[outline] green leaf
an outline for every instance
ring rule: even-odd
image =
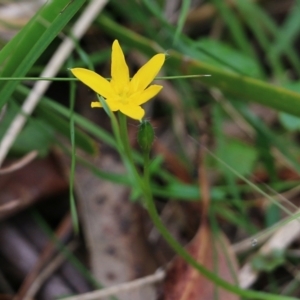
[[[31,151],[35,150],[39,152],[39,155],[44,156],[47,154],[53,142],[54,138],[54,132],[48,124],[43,121],[30,118],[22,132],[19,134],[12,147],[10,153],[18,155],[23,155]],[[18,107],[12,102],[8,106],[7,111],[4,118],[1,123],[0,132],[0,141],[6,132],[15,116],[20,112]]]
[[[156,195],[164,196],[167,195],[167,197],[183,200],[197,200],[197,202],[200,198],[200,191],[199,186],[195,185],[190,185],[179,182],[175,183],[172,183],[162,189],[163,188],[153,186],[152,189]],[[216,187],[211,190],[210,195],[211,199],[214,201],[219,201],[223,200],[226,196],[226,194],[223,190]]]
[[[44,120],[47,122],[48,126],[54,129],[61,134],[69,138],[70,133],[69,122],[65,119],[52,110],[47,110],[42,106],[40,105],[36,110],[37,114]],[[85,133],[79,129],[75,127],[75,144],[83,150],[88,153],[94,155],[97,153],[97,149],[96,142]]]
[[[279,119],[281,123],[287,130],[294,131],[298,131],[300,128],[300,118],[292,115],[291,114],[283,113],[283,112],[279,114]],[[299,82],[294,82],[296,83],[289,83],[285,84],[285,87],[290,90],[293,91],[300,93],[300,86]]]
[[[281,113],[280,112],[279,117],[281,123],[287,130],[292,131],[296,131],[300,130],[300,118],[286,113]]]
[[[33,150],[37,150],[41,156],[46,156],[48,153],[53,143],[54,139],[54,132],[50,126],[45,122],[41,120],[29,120],[29,122],[22,132],[18,137],[15,142],[12,150],[18,154],[25,154]]]
[[[254,270],[260,271],[271,272],[275,269],[281,265],[285,263],[285,256],[284,251],[278,249],[274,249],[270,254],[266,255],[259,254],[254,256],[251,262],[251,264]]]
[[[245,176],[251,174],[254,164],[258,158],[258,154],[257,150],[253,147],[237,140],[233,140],[227,139],[225,144],[222,146],[221,151],[217,151],[217,156],[221,159],[227,164],[235,169],[240,175]]]
[[[260,69],[255,60],[244,54],[236,50],[230,46],[220,41],[212,39],[207,38],[203,38],[195,43],[196,48],[200,47],[200,49],[210,49],[210,53],[215,57],[219,57],[223,59],[220,61],[215,60],[212,56],[208,56],[203,53],[199,53],[203,57],[203,61],[212,65],[220,68],[226,70],[226,65],[225,67],[224,62],[238,70],[242,73],[252,77],[261,77],[261,73]]]

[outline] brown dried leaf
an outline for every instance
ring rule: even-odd
[[[90,257],[92,271],[96,278],[106,287],[115,285],[135,279],[153,273],[157,267],[147,242],[143,226],[145,219],[144,211],[139,205],[132,203],[129,199],[128,187],[120,185],[107,181],[101,179],[92,174],[90,170],[78,165],[76,172],[76,189],[80,211],[82,217],[84,233],[87,241]],[[93,158],[93,165],[101,170],[116,173],[126,173],[122,163],[109,153],[102,151],[100,158]],[[128,299],[132,300],[137,299],[153,299],[154,295],[154,289],[147,285],[142,291],[136,290],[116,295],[118,299],[123,300]]]
[[[224,290],[219,288],[212,282],[204,277],[196,270],[185,262],[182,258],[177,256],[172,262],[167,274],[163,287],[163,294],[160,300],[196,300],[203,299],[208,300],[218,298],[218,299],[235,300],[239,299],[239,297]],[[224,235],[220,234],[218,236],[212,235],[210,229],[207,225],[203,224],[194,238],[187,247],[188,252],[202,265],[222,278],[227,281],[233,283],[235,282],[232,272],[237,273],[237,262]]]
[[[54,157],[50,156],[44,159],[37,159],[31,162],[22,168],[11,173],[2,175],[0,177],[0,188],[1,192],[0,199],[0,220],[1,220],[29,206],[42,197],[49,196],[67,189],[68,188],[68,184],[61,173]]]
[[[12,300],[13,299],[13,295],[10,295],[0,294],[0,300]]]

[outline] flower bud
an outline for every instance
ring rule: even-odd
[[[142,150],[146,152],[150,152],[152,144],[153,144],[154,138],[155,137],[154,130],[150,122],[146,120],[142,120],[140,125],[139,128],[137,137],[138,143]]]

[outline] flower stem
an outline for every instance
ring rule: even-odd
[[[161,220],[156,208],[153,198],[150,186],[150,169],[149,171],[150,164],[149,153],[148,151],[144,151],[144,191],[144,195],[146,199],[146,206],[149,214],[155,226],[167,242],[179,256],[181,256],[186,262],[197,270],[206,278],[210,280],[217,285],[222,288],[233,293],[246,298],[250,299],[273,300],[291,300],[297,298],[285,297],[287,296],[274,295],[266,293],[242,289],[224,280],[207,269],[202,265],[197,262],[189,253],[186,249],[181,246],[173,237],[165,226]]]
[[[132,183],[132,187],[138,188],[140,190],[139,193],[142,194],[142,190],[144,185],[144,183],[139,174],[137,170],[133,159],[132,150],[130,145],[127,127],[127,119],[125,115],[118,111],[119,127],[120,139],[122,143],[123,149],[123,153],[120,153],[123,159],[123,161],[130,175],[130,179]]]
[[[285,296],[277,295],[249,290],[245,290],[224,280],[197,262],[189,253],[189,252],[178,243],[169,232],[161,220],[155,205],[150,185],[150,151],[143,151],[144,165],[144,175],[142,179],[137,170],[133,160],[132,153],[128,137],[126,118],[124,114],[119,113],[120,136],[119,137],[122,141],[124,152],[120,153],[128,170],[133,177],[133,179],[140,188],[141,192],[145,199],[145,204],[153,223],[163,237],[176,253],[183,258],[186,262],[197,270],[202,275],[220,287],[235,294],[249,299],[266,300],[296,300],[296,298]]]
[[[118,116],[120,128],[120,135],[124,148],[125,154],[132,164],[134,164],[133,161],[132,152],[128,136],[127,123],[127,119],[125,115],[120,112],[118,112]]]

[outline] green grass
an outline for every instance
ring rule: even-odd
[[[91,51],[85,48],[85,43],[76,42],[75,57],[63,66],[59,75],[67,81],[69,77],[67,67],[87,67],[105,71],[109,65],[111,41],[118,39],[128,55],[136,51],[148,58],[159,52],[166,52],[167,58],[163,70],[165,76],[176,76],[175,80],[164,81],[175,94],[177,100],[173,101],[162,95],[153,103],[154,113],[147,116],[161,124],[159,130],[167,134],[172,142],[171,151],[183,165],[190,182],[183,182],[162,157],[153,157],[154,161],[150,167],[150,189],[153,196],[164,201],[182,201],[184,206],[201,199],[202,191],[198,185],[197,168],[198,158],[195,153],[202,144],[198,142],[203,133],[209,136],[205,162],[207,170],[213,175],[214,183],[210,188],[211,223],[217,233],[220,219],[232,228],[243,231],[250,239],[252,235],[258,235],[279,223],[284,215],[294,218],[295,210],[288,207],[288,199],[282,202],[275,197],[279,193],[290,190],[298,184],[293,178],[283,178],[285,170],[297,177],[300,172],[298,136],[300,127],[300,87],[298,83],[300,74],[300,59],[297,45],[300,28],[299,16],[300,6],[297,0],[281,22],[258,2],[247,0],[238,0],[229,6],[226,1],[212,0],[206,2],[215,8],[215,15],[205,24],[197,24],[195,28],[184,27],[193,1],[183,1],[177,12],[177,21],[172,23],[165,18],[166,1],[127,0],[126,5],[120,6],[120,1],[112,0],[94,22],[91,39],[100,40],[101,47],[93,46]],[[69,105],[65,106],[50,97],[43,97],[33,116],[27,116],[28,122],[13,146],[9,155],[21,156],[37,148],[41,156],[47,155],[52,147],[59,147],[72,158],[70,186],[72,209],[74,213],[73,183],[76,163],[84,166],[100,179],[132,187],[135,201],[141,196],[144,187],[137,174],[144,164],[143,157],[139,150],[131,150],[132,161],[126,155],[127,149],[121,149],[121,154],[129,171],[122,174],[97,169],[76,151],[79,149],[90,155],[99,155],[96,145],[100,142],[119,152],[122,142],[115,137],[111,130],[106,130],[82,116],[74,110],[76,98],[74,80],[70,78],[70,92]],[[55,0],[42,7],[24,28],[0,50],[0,76],[6,80],[0,80],[0,109],[7,104],[7,110],[0,132],[1,139],[20,110],[23,100],[31,91],[24,78],[38,76],[43,69],[45,56],[51,55],[61,32],[67,35],[74,21],[82,11],[86,0]],[[264,287],[264,293],[256,294],[257,299],[297,299],[293,279],[285,286],[271,276],[270,285]],[[257,116],[252,104],[258,104],[268,108],[267,113],[275,113],[271,124]],[[244,297],[254,299],[255,294],[226,286],[232,292]],[[222,26],[219,38],[212,38],[210,28],[214,26],[218,21]],[[224,129],[229,123],[236,128],[242,128],[243,134],[235,136]],[[62,145],[57,134],[70,138],[70,146]],[[211,77],[185,78],[185,75],[198,75],[210,73]],[[208,275],[211,280],[223,286],[217,277]],[[285,255],[279,265],[283,268],[288,259]],[[114,120],[114,132],[118,134],[117,120]],[[264,202],[256,203],[253,198],[264,198]],[[259,211],[260,217],[253,216],[251,210]],[[134,68],[137,63],[133,56],[130,63]],[[194,152],[186,147],[187,143],[194,148]],[[285,295],[279,296],[280,291],[286,291]],[[196,31],[203,25],[200,35]],[[230,236],[231,241],[235,241],[235,236]],[[261,182],[266,177],[266,184]]]

